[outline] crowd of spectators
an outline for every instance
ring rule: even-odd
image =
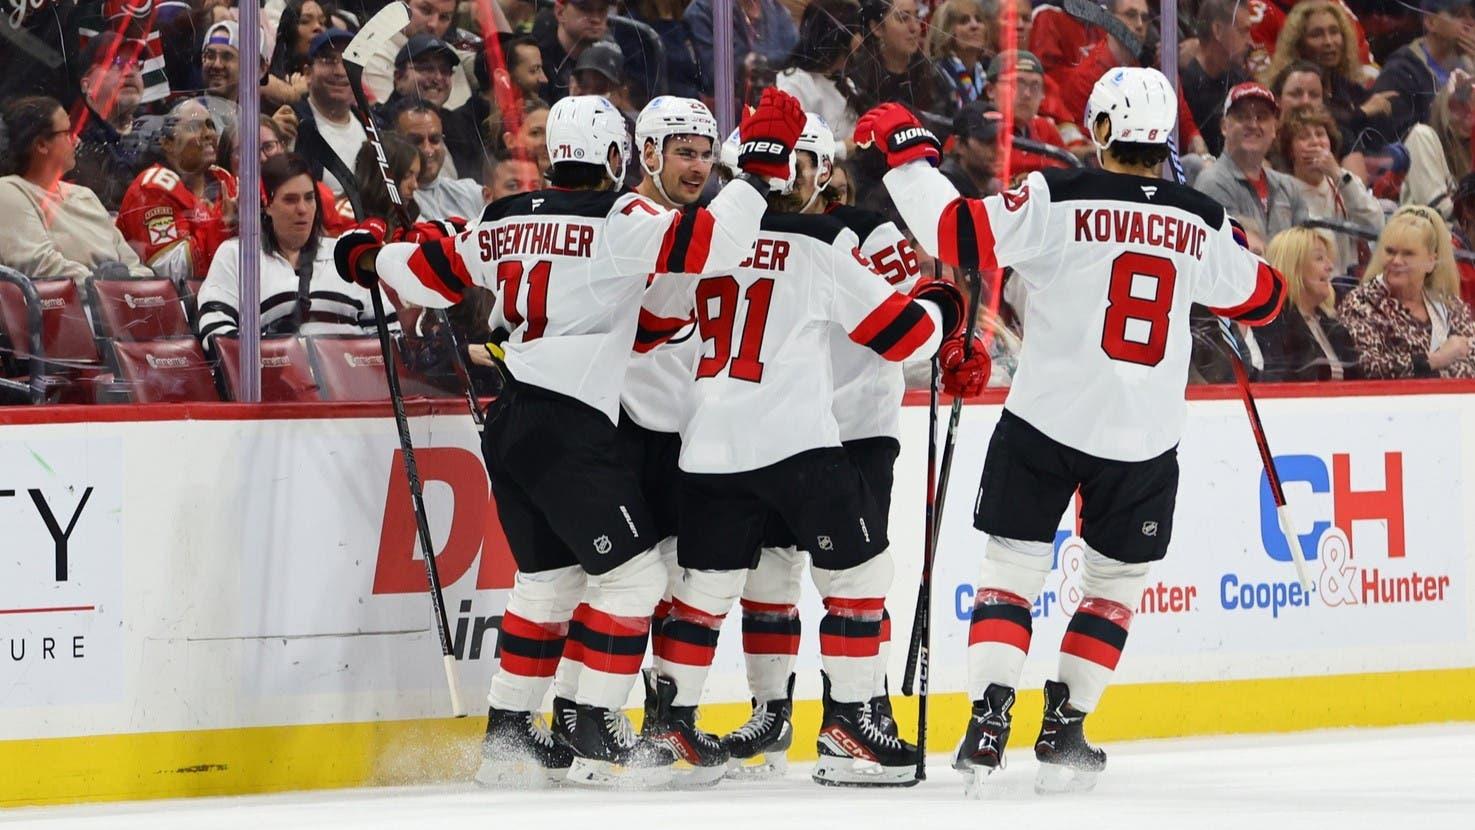
[[[542,136],[550,104],[569,94],[602,94],[633,120],[650,97],[667,94],[750,102],[768,85],[791,92],[835,129],[838,159],[830,197],[895,215],[879,179],[885,169],[848,138],[858,115],[881,101],[906,102],[945,140],[944,172],[966,196],[1000,193],[1034,170],[1096,163],[1082,118],[1091,86],[1108,67],[1160,61],[1158,0],[1101,0],[1138,43],[1125,43],[1072,17],[1051,0],[732,0],[730,21],[715,20],[713,0],[409,0],[410,26],[367,57],[362,79],[409,221],[475,219],[490,200],[541,186],[549,162]],[[1470,304],[1475,301],[1475,99],[1475,11],[1470,0],[1181,0],[1178,4],[1179,148],[1189,184],[1223,204],[1291,280],[1291,302],[1276,326],[1236,335],[1264,381],[1475,375]],[[211,292],[234,297],[237,216],[258,208],[266,221],[261,280],[295,286],[314,284],[333,236],[373,216],[400,233],[413,233],[389,199],[349,83],[342,55],[354,33],[386,0],[265,0],[261,8],[259,145],[266,185],[242,203],[234,172],[239,161],[240,31],[235,0],[30,0],[0,21],[0,208],[11,221],[0,240],[0,264],[28,276],[84,279],[97,272],[205,281]],[[262,315],[274,332],[333,314],[354,326],[362,309],[315,307],[311,290],[297,288],[290,314]],[[1023,289],[1002,280],[997,343],[1015,344],[1026,334]],[[1197,332],[1193,379],[1218,382],[1228,376],[1208,324]],[[716,89],[714,31],[732,29],[734,89]],[[195,322],[206,343],[235,319],[218,307]]]

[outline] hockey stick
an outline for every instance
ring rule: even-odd
[[[903,694],[910,696],[917,675],[926,676],[926,654],[924,643],[930,641],[930,621],[931,579],[936,543],[940,532],[958,428],[960,422],[963,403],[962,398],[955,397],[952,402],[941,461],[937,474],[933,514],[928,521],[930,543],[924,553],[922,572],[902,688]],[[975,269],[967,269],[964,274],[971,291],[968,307],[968,317],[963,345],[965,360],[971,357],[982,293],[981,274]]]
[[[934,522],[936,498],[937,432],[939,407],[939,361],[934,357],[930,362],[926,508],[924,514],[924,566],[919,588],[918,607],[926,606],[922,615],[922,626],[930,626],[931,572],[935,542]],[[916,662],[919,667],[917,738],[918,755],[916,774],[917,780],[925,780],[928,674],[930,651],[930,629],[922,634]],[[909,654],[905,694],[910,694],[912,661]]]
[[[443,663],[454,717],[465,717],[465,712],[461,704],[455,657],[446,608],[434,553],[420,479],[393,352],[380,291],[370,290],[389,391],[417,526],[417,531],[443,656]],[[405,27],[409,21],[408,9],[403,3],[393,2],[383,8],[368,21],[345,49],[343,59],[350,86],[369,140],[374,147],[385,186],[403,227],[410,227],[409,217],[390,173],[382,141],[362,88],[363,63],[374,49]]]
[[[1219,317],[1222,338],[1261,459],[1263,467],[1276,507],[1278,522],[1289,547],[1301,587],[1308,592],[1312,589],[1305,558],[1283,491],[1249,381],[1243,358],[1234,340],[1230,320]],[[1160,69],[1173,88],[1177,89],[1177,0],[1164,0],[1162,6],[1163,26],[1163,40],[1160,52]],[[1185,180],[1177,146],[1178,130],[1176,125],[1168,142],[1171,173],[1175,183],[1183,184]]]

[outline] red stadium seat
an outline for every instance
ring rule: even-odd
[[[30,364],[25,373],[37,375],[31,383],[43,399],[67,402],[91,402],[95,396],[90,384],[104,369],[77,284],[66,278],[28,278],[6,268],[0,276],[0,320],[17,364]],[[32,338],[32,320],[40,320],[40,342]]]
[[[295,336],[263,338],[261,342],[261,401],[266,402],[299,401],[316,401],[320,399],[318,386],[313,375],[306,347],[301,339]],[[227,397],[236,401],[240,384],[240,340],[234,336],[218,335],[213,341],[221,362],[221,370]]]
[[[199,401],[219,401],[212,369],[199,342],[192,337],[144,341],[113,341],[111,351],[118,381],[127,391],[130,400],[140,403]]]
[[[147,340],[167,337],[190,336],[192,332],[176,286],[169,279],[101,279],[94,277],[87,280],[87,287],[101,335],[116,340]]]
[[[388,398],[388,388],[379,341],[373,337],[323,335],[308,338],[308,351],[323,400],[335,401],[358,400],[383,400]]]

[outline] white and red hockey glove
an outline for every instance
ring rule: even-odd
[[[455,216],[442,220],[430,220],[418,222],[408,228],[400,228],[394,232],[392,241],[420,244],[437,241],[456,236],[465,230],[466,223],[464,219]]]
[[[362,222],[338,238],[334,247],[334,260],[339,276],[347,282],[354,283],[372,290],[377,284],[379,277],[368,260],[382,248],[388,231],[386,223],[377,217]]]
[[[924,159],[934,166],[939,164],[941,157],[941,146],[937,138],[923,126],[914,113],[904,106],[896,103],[885,103],[869,110],[858,120],[853,136],[855,143],[862,147],[875,146],[885,154],[888,167],[894,168],[915,160]]]
[[[741,170],[766,181],[774,188],[783,189],[789,186],[794,174],[792,152],[806,121],[806,116],[802,106],[796,98],[771,86],[764,90],[758,106],[744,117],[739,128],[740,146],[737,164]]]
[[[991,374],[991,360],[981,339],[974,337],[971,353],[965,356],[964,339],[960,335],[944,341],[938,353],[943,390],[950,396],[961,398],[974,397],[984,392]]]

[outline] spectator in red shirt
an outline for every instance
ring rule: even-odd
[[[1139,66],[1139,56],[1130,54],[1124,46],[1114,38],[1108,37],[1092,47],[1082,62],[1063,76],[1061,83],[1061,95],[1065,108],[1076,119],[1083,119],[1087,100],[1095,84],[1108,70],[1120,66]],[[1111,14],[1126,25],[1139,38],[1145,42],[1151,20],[1151,13],[1146,0],[1111,0],[1109,7]],[[1185,153],[1207,155],[1207,149],[1180,89],[1179,94],[1179,143]]]
[[[1033,15],[1028,49],[1040,58],[1048,75],[1053,75],[1062,70],[1068,70],[1078,65],[1094,45],[1104,40],[1104,34],[1100,29],[1087,26],[1055,5],[1041,5]]]
[[[188,99],[175,106],[165,120],[159,144],[164,160],[141,171],[123,197],[116,225],[145,263],[161,276],[204,278],[217,246],[235,233],[237,210],[236,178],[217,165],[217,127],[205,106],[198,99]]]
[[[1036,56],[1027,51],[1002,52],[990,62],[985,96],[998,110],[1005,111],[1012,105],[1014,116],[1014,135],[1063,148],[1067,145],[1053,122],[1039,113],[1045,91],[1043,66]],[[1065,167],[1060,161],[1017,150],[1012,154],[1009,166],[1011,178],[1050,167]]]

